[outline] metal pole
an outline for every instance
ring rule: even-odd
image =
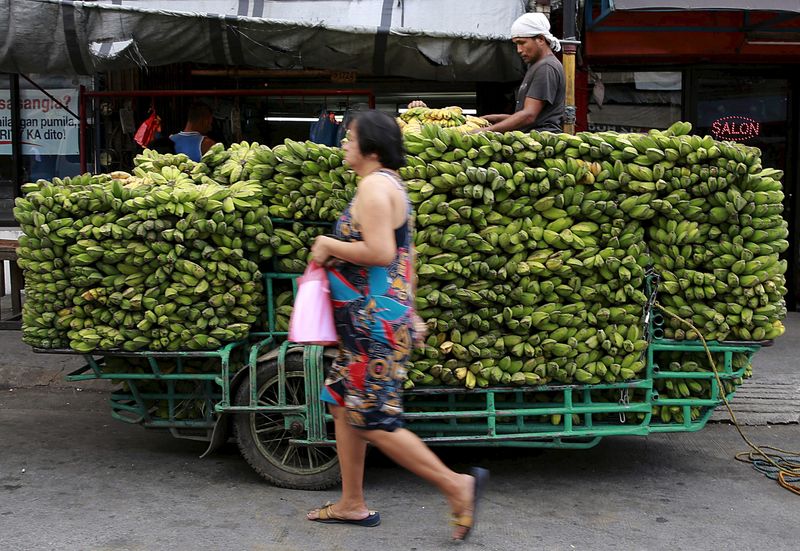
[[[577,0],[563,0],[563,38],[566,40],[577,40],[576,29],[576,22],[578,13],[577,10]]]
[[[111,97],[191,97],[208,96],[212,97],[223,96],[329,96],[334,95],[375,97],[371,89],[279,89],[263,90],[246,90],[240,89],[236,90],[141,90],[119,91],[93,91],[85,92],[86,97],[94,98]]]
[[[571,134],[575,133],[576,112],[575,97],[575,59],[578,47],[580,43],[577,39],[576,22],[578,13],[576,0],[563,0],[563,39],[561,43],[563,50],[563,63],[566,82],[564,132]]]
[[[565,97],[564,133],[575,134],[576,113],[575,96],[575,58],[579,41],[573,41],[561,40],[563,51],[563,63],[565,74],[565,82],[566,86]]]
[[[86,155],[86,104],[86,91],[85,86],[81,85],[79,89],[79,143],[80,165],[81,174],[87,172]]]
[[[94,140],[93,171],[95,174],[100,172],[99,157],[100,157],[101,141],[102,136],[101,131],[100,114],[100,100],[95,97],[91,104],[92,110],[92,116],[94,128]],[[94,78],[93,88],[96,90],[100,88],[99,78],[97,73]]]
[[[11,75],[10,99],[11,101],[11,130],[12,168],[12,177],[14,185],[13,193],[14,197],[18,197],[23,183],[24,175],[22,149],[22,144],[23,138],[22,134],[21,113],[21,97],[19,85],[19,75],[15,73]]]

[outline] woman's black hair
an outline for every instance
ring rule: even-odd
[[[395,120],[390,116],[382,112],[374,110],[358,112],[351,123],[356,125],[358,130],[358,144],[362,155],[376,154],[380,163],[386,168],[396,170],[406,164],[405,153],[401,131]]]

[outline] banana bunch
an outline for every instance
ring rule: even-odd
[[[470,115],[464,115],[462,108],[455,106],[438,109],[433,109],[426,107],[413,107],[400,114],[396,121],[404,134],[419,134],[423,126],[430,125],[446,128],[451,128],[462,133],[467,133],[488,126],[488,122],[484,119]]]
[[[310,226],[298,222],[274,227],[270,243],[277,257],[277,266],[281,271],[289,273],[303,273],[310,258],[310,250],[316,237],[324,233],[324,228],[317,226]]]
[[[275,331],[284,332],[288,332],[291,315],[293,308],[294,295],[292,291],[284,291],[276,296],[275,303],[275,307],[276,325],[274,329]]]
[[[181,171],[191,170],[196,164],[184,154],[161,154],[153,150],[146,149],[142,152],[134,157],[134,167],[139,168],[146,172],[153,171],[159,171],[165,167],[174,167]]]
[[[440,109],[429,109],[418,116],[421,124],[435,124],[444,127],[455,127],[464,124],[466,120],[461,108],[456,106],[452,106]]]
[[[159,170],[154,168],[148,171],[145,170],[141,167],[134,168],[133,175],[139,178],[141,183],[146,184],[176,186],[188,184],[192,184],[192,178],[185,172],[172,165],[166,165]]]
[[[259,163],[261,158],[271,157],[271,151],[266,147],[254,142],[253,144],[246,142],[236,143],[232,144],[226,153],[228,158],[216,165],[211,173],[211,177],[216,181],[225,184],[232,184],[241,180],[249,180],[251,173]],[[270,153],[263,153],[261,157],[257,159],[257,153],[264,150]],[[213,165],[214,161],[210,158],[210,164]],[[206,166],[210,166],[209,162],[205,162]],[[210,149],[206,155],[212,152]],[[201,159],[202,163],[205,156]]]
[[[207,172],[220,166],[228,160],[230,156],[230,151],[224,147],[223,143],[215,143],[201,158],[200,163],[204,165]]]
[[[305,220],[329,222],[335,221],[355,193],[357,179],[355,174],[343,164],[344,156],[342,150],[311,142],[300,143],[288,139],[273,149],[273,174],[262,179],[265,201],[272,217],[287,220]]]

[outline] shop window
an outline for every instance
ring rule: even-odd
[[[613,72],[590,73],[591,93],[588,114],[589,131],[645,132],[654,128],[661,129],[666,128],[682,117],[682,76],[681,72],[627,71],[611,71]]]
[[[20,88],[23,167],[25,181],[34,181],[41,178],[48,180],[54,177],[73,176],[80,173],[79,138],[79,121],[65,107],[74,113],[78,114],[79,88],[81,84],[87,85],[91,83],[90,79],[75,77],[48,76],[32,74],[29,78],[48,93],[41,91],[25,79],[20,79]]]
[[[765,74],[745,74],[741,71],[733,76],[729,73],[708,71],[698,77],[697,87],[698,93],[696,131],[701,134],[708,134],[720,140],[730,140],[761,148],[763,165],[786,170],[791,159],[788,148],[789,131],[790,80],[785,75]]]

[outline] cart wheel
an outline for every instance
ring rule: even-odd
[[[289,439],[304,435],[301,427],[296,431],[286,430],[283,414],[262,412],[235,414],[234,428],[240,450],[244,458],[257,473],[276,486],[293,489],[314,490],[326,489],[339,483],[341,479],[338,458],[334,447],[301,446],[290,444]],[[288,354],[286,358],[286,401],[288,405],[305,405],[305,383],[301,354]],[[277,360],[273,359],[258,366],[257,371],[258,389],[258,404],[273,405],[278,403],[278,377]],[[250,398],[249,377],[245,377],[236,391],[235,400],[236,405],[248,405]]]

